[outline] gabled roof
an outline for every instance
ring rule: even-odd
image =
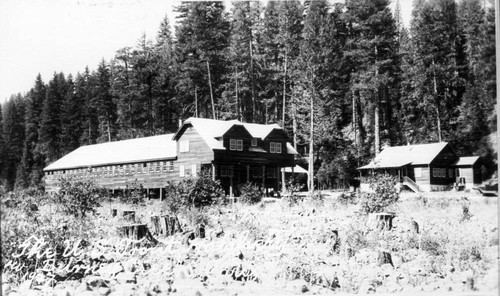
[[[237,120],[232,120],[226,121],[191,117],[183,122],[182,126],[172,138],[176,141],[184,129],[183,127],[190,124],[204,140],[207,145],[212,149],[225,149],[221,141],[217,139],[222,137],[229,129],[235,125],[241,125],[246,129],[253,138],[258,138],[265,139],[274,129],[283,130],[278,124],[272,124],[268,125],[251,123],[243,123]],[[297,154],[296,150],[292,148],[287,150],[289,154]]]
[[[471,166],[475,164],[479,158],[479,156],[471,156],[467,157],[460,157],[454,165],[457,166]]]
[[[78,168],[85,167],[117,164],[168,159],[176,159],[176,142],[172,140],[173,134],[162,135],[113,142],[84,146],[80,147],[46,167],[43,171]]]
[[[447,142],[442,142],[438,143],[424,144],[401,146],[387,147],[383,150],[368,164],[357,169],[395,168],[396,167],[401,167],[409,164],[414,165],[421,165],[430,164],[436,157],[448,144]]]

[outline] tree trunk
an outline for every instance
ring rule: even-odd
[[[286,84],[287,66],[287,57],[286,48],[285,50],[284,71],[283,80],[283,97],[282,116],[282,127],[284,130],[285,126],[285,122],[286,106]]]
[[[239,96],[238,83],[238,70],[236,65],[235,70],[235,91],[237,108],[238,120],[242,121],[242,108]]]
[[[440,142],[442,141],[441,132],[441,128],[440,113],[439,108],[440,102],[438,98],[437,87],[437,82],[435,68],[435,64],[433,59],[432,63],[433,67],[433,76],[434,92],[436,109],[437,117],[437,123],[438,141]]]
[[[375,155],[378,155],[380,151],[380,131],[379,108],[378,101],[375,105],[374,112],[374,118],[375,124],[374,122],[375,150]]]
[[[212,110],[213,119],[215,120],[216,118],[215,109],[213,93],[211,79],[210,68],[208,58],[206,61],[207,67],[209,88],[210,90],[210,94]]]
[[[251,76],[251,86],[252,106],[252,122],[256,123],[255,122],[256,108],[255,94],[255,90],[254,71],[253,54],[252,41],[252,37],[250,37],[249,46],[250,52],[250,56]]]
[[[308,183],[311,196],[314,190],[314,96],[315,94],[314,89],[314,85],[311,93],[310,102],[310,133],[309,154],[309,158],[308,179]]]

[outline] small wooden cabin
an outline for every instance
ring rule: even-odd
[[[457,175],[462,171],[456,166],[460,163],[460,159],[447,142],[389,147],[384,149],[368,164],[359,168],[361,176],[361,190],[368,190],[368,185],[365,177],[377,173],[385,173],[397,176],[401,183],[405,186],[414,191],[431,191],[450,190],[457,180]]]
[[[71,175],[77,178],[92,176],[104,187],[112,191],[126,190],[135,183],[141,184],[146,190],[161,198],[164,194],[163,188],[170,181],[178,181],[184,178],[197,175],[203,170],[209,170],[213,178],[220,180],[228,195],[238,195],[240,186],[247,182],[253,182],[267,190],[278,191],[282,182],[280,173],[281,168],[294,166],[294,155],[297,153],[290,144],[289,138],[282,128],[275,124],[269,125],[242,123],[236,120],[224,121],[196,118],[188,118],[175,134],[171,134],[83,146],[44,168],[46,191],[58,190],[58,176]]]

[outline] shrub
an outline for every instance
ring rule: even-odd
[[[96,208],[100,206],[101,199],[105,193],[105,190],[97,185],[96,181],[92,179],[88,179],[76,180],[71,177],[62,177],[59,179],[60,185],[60,190],[55,195],[55,200],[65,214],[72,215],[78,218],[84,218],[89,213],[95,214]]]
[[[356,204],[357,200],[357,197],[356,192],[352,191],[353,192],[343,192],[339,195],[337,199],[339,203],[343,205]]]
[[[263,196],[263,194],[259,187],[255,184],[251,182],[247,183],[245,183],[241,188],[241,197],[240,195],[239,199],[242,203],[251,204],[255,204],[261,201]]]
[[[144,203],[145,196],[144,195],[144,190],[143,185],[136,180],[130,184],[127,185],[127,188],[122,196],[120,196],[120,200],[124,203],[129,204],[139,205]]]
[[[189,196],[189,203],[197,207],[205,206],[221,202],[225,194],[219,180],[213,180],[210,171],[203,171],[194,181],[194,186]]]
[[[368,179],[372,192],[365,192],[361,194],[360,205],[361,205],[360,210],[364,214],[380,212],[384,210],[389,206],[394,204],[398,201],[399,197],[398,191],[395,184],[398,184],[396,177],[388,175],[377,175]]]
[[[178,182],[168,182],[165,188],[166,194],[162,208],[171,214],[176,215],[185,209],[188,205],[189,196],[191,192],[194,185],[193,183],[193,179],[188,178],[182,180]]]
[[[298,204],[299,202],[303,200],[303,197],[298,194],[304,187],[304,185],[299,183],[297,179],[291,178],[289,178],[286,182],[287,187],[289,191],[289,194],[284,196],[283,200],[286,204],[290,206]]]

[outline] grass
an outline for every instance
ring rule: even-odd
[[[337,202],[337,194],[324,192],[321,203],[305,200],[292,205],[281,201],[252,205],[234,204],[204,211],[208,233],[220,226],[225,232],[220,238],[208,234],[205,239],[194,238],[188,247],[181,243],[181,234],[156,238],[162,243],[144,253],[116,258],[124,266],[131,262],[139,262],[133,272],[138,280],[132,285],[137,294],[162,295],[174,290],[181,294],[195,294],[197,290],[203,295],[215,295],[236,293],[240,295],[267,294],[284,291],[288,294],[302,294],[304,284],[311,295],[334,292],[348,293],[389,292],[395,293],[418,292],[477,292],[492,293],[499,290],[491,274],[499,271],[494,268],[498,261],[497,199],[484,199],[471,193],[432,193],[421,196],[403,193],[399,202],[389,209],[397,214],[392,231],[376,231],[366,225],[366,216],[357,215],[358,205],[342,205]],[[112,201],[103,203],[95,219],[95,242],[100,238],[120,242],[115,232],[116,226],[125,223],[120,217],[110,218],[111,207],[123,211],[131,206]],[[144,205],[132,206],[140,223],[149,223],[151,215],[163,214],[159,201],[147,201]],[[394,267],[388,265],[378,266],[377,257],[381,250],[391,254]],[[468,198],[468,219],[463,219],[463,195]],[[82,278],[65,286],[71,293],[75,292]],[[179,214],[179,220],[189,228],[189,215]],[[417,221],[420,233],[411,232],[410,221]],[[14,283],[9,287],[10,291],[19,291],[19,283]],[[119,289],[121,284],[112,280],[111,290]]]

